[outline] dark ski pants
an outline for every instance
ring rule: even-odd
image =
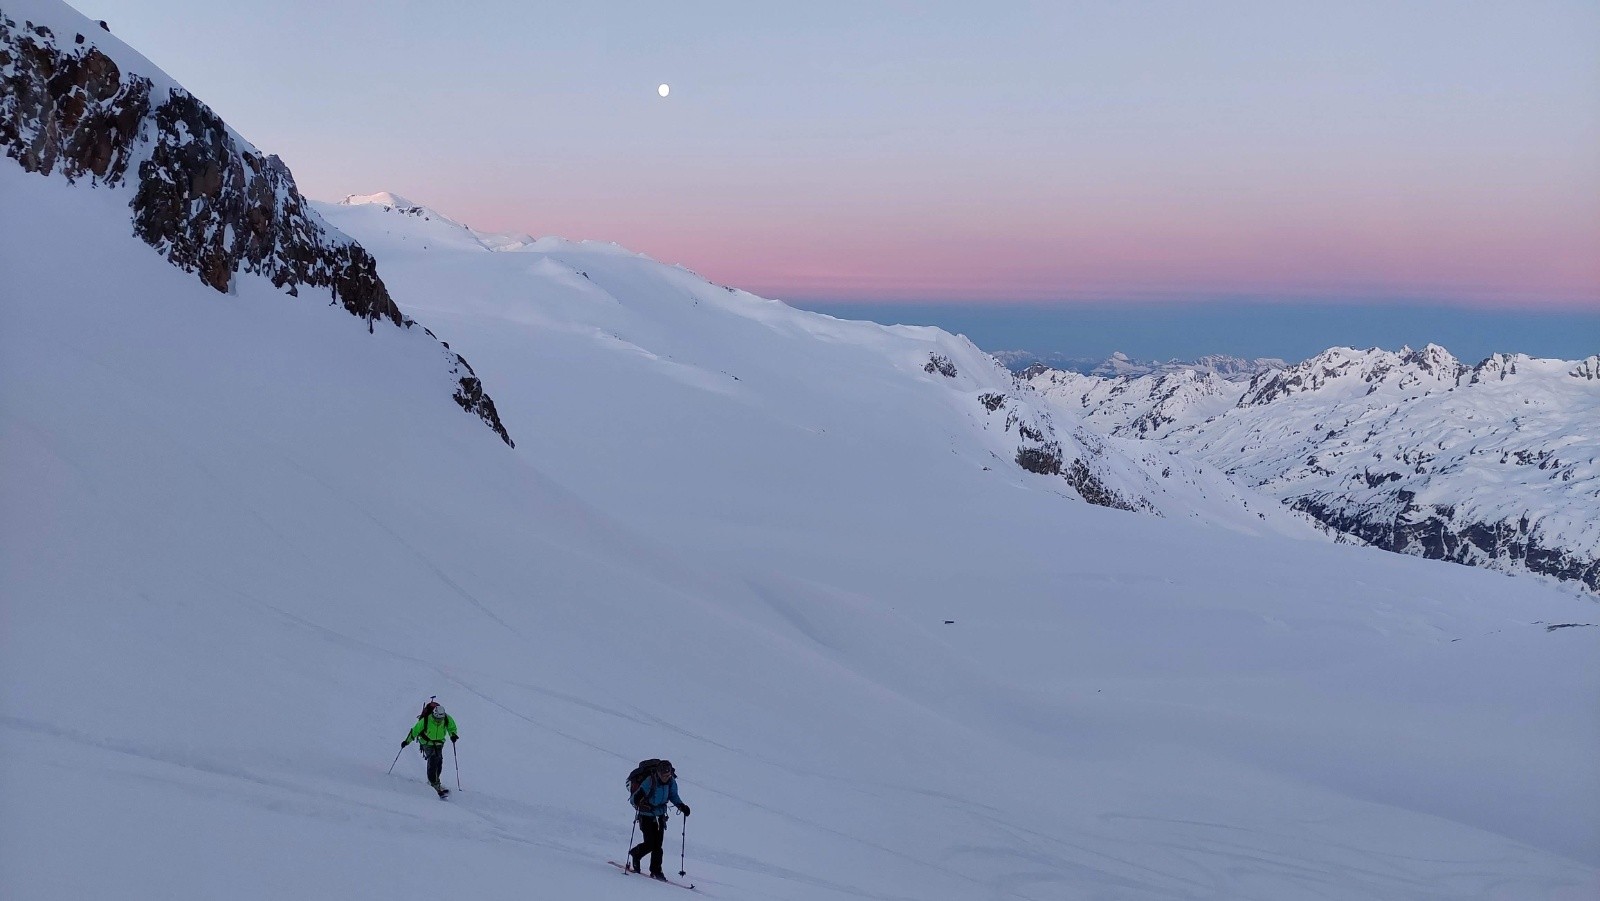
[[[420,751],[427,761],[427,777],[430,785],[436,788],[440,787],[440,780],[443,764],[443,744],[418,743]]]
[[[658,816],[641,814],[637,817],[644,840],[630,850],[636,869],[642,855],[650,853],[650,874],[662,874],[663,842],[668,818],[664,815]]]

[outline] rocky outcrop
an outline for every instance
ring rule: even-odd
[[[1108,486],[1105,481],[1095,474],[1082,459],[1073,459],[1071,464],[1063,474],[1068,482],[1088,503],[1100,506],[1133,512],[1142,511],[1149,512],[1148,504],[1136,505]]]
[[[125,71],[81,32],[67,40],[46,27],[0,15],[0,146],[28,172],[131,190],[132,232],[172,263],[219,292],[230,293],[238,273],[260,275],[291,296],[300,297],[302,290],[327,291],[331,302],[365,320],[369,332],[379,323],[409,329],[415,324],[401,313],[378,274],[375,260],[363,247],[331,228],[309,209],[288,168],[275,156],[261,154],[229,130],[221,118],[192,95],[176,87],[154,89],[151,78]],[[481,382],[464,359],[446,349],[447,367],[456,381],[455,400],[509,444],[513,444]]]
[[[1456,507],[1446,504],[1418,504],[1414,492],[1399,490],[1387,503],[1352,505],[1348,499],[1319,494],[1297,498],[1290,503],[1293,508],[1308,513],[1323,524],[1385,550],[1470,565],[1507,570],[1518,569],[1584,585],[1591,591],[1600,592],[1600,559],[1588,559],[1565,548],[1546,544],[1537,526],[1526,517],[1485,523],[1460,516]]]
[[[112,59],[93,46],[72,53],[59,51],[50,28],[12,20],[0,12],[0,146],[27,171],[48,175],[58,173],[71,180],[88,177],[116,184],[124,178],[135,141],[149,111],[151,80],[123,73]]]
[[[954,364],[949,358],[942,355],[930,353],[929,359],[924,365],[924,371],[931,374],[936,373],[949,378],[955,378],[958,373]]]
[[[1048,442],[1040,445],[1025,445],[1018,448],[1014,459],[1019,467],[1030,472],[1043,475],[1060,475],[1062,471],[1062,456],[1059,442]]]
[[[219,116],[188,94],[175,94],[154,113],[153,145],[149,158],[140,164],[138,186],[132,204],[135,233],[179,267],[197,274],[204,283],[219,291],[228,292],[236,272],[260,274],[295,297],[302,287],[324,289],[352,315],[403,326],[403,318],[377,274],[375,260],[359,245],[337,236],[310,215],[287,167],[275,156],[264,156],[237,145]]]

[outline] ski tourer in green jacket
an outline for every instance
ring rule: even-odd
[[[402,741],[402,749],[414,740],[418,742],[419,749],[426,761],[428,781],[442,799],[449,793],[440,783],[443,761],[442,748],[447,737],[453,744],[458,738],[456,722],[433,697],[429,699],[417,721]]]
[[[440,708],[436,707],[417,721],[402,744],[402,747],[414,740],[424,745],[441,745],[448,739],[453,741],[458,738],[457,725],[454,719]],[[435,716],[434,710],[443,716]]]

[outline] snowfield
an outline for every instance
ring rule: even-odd
[[[1016,465],[1019,426],[1046,427],[1074,455],[1084,423],[1039,408],[969,341],[929,328],[887,328],[800,312],[608,245],[482,234],[394,195],[319,207],[322,218],[368,248],[397,306],[474,363],[516,447],[457,406],[435,342],[418,329],[369,329],[316,291],[293,296],[248,272],[217,293],[132,235],[126,192],[26,172],[0,159],[0,798],[0,897],[21,899],[544,898],[631,899],[670,891],[608,868],[629,843],[623,776],[641,757],[671,757],[695,816],[670,822],[667,865],[714,899],[1592,899],[1600,889],[1600,608],[1539,581],[1328,542],[1295,516],[1251,513],[1225,483],[1168,489],[1113,441],[1092,458],[1106,484],[1187,515],[1149,516],[1087,504],[1064,478]],[[423,699],[436,693],[461,726],[459,757],[445,761],[450,801],[434,799],[413,748],[386,772]],[[7,0],[4,14],[115,41],[55,3]]]

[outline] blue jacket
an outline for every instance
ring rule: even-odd
[[[645,778],[631,799],[637,812],[642,816],[666,816],[668,802],[681,809],[683,805],[679,797],[675,778],[665,783],[660,783],[654,774]]]

